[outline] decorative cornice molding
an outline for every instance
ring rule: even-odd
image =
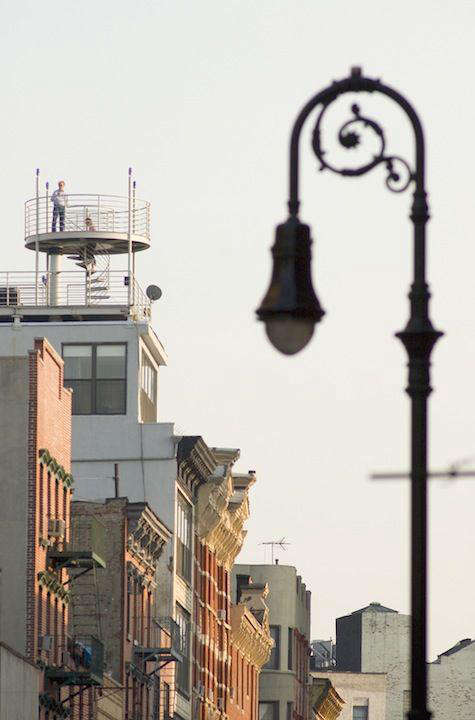
[[[336,720],[342,711],[345,701],[339,695],[333,686],[330,680],[325,678],[315,678],[309,688],[309,700],[310,706],[315,714],[316,720]]]
[[[198,484],[198,486],[205,482],[214,471],[217,464],[214,455],[201,436],[183,436],[178,443],[177,449],[178,477],[192,492]]]
[[[149,566],[154,573],[156,569],[158,561],[165,545],[172,537],[171,531],[163,524],[155,513],[150,508],[147,503],[129,503],[123,508],[127,519],[127,527],[128,531],[127,540],[127,547],[130,553],[140,562],[142,562]]]
[[[198,488],[195,517],[197,534],[200,540],[208,545],[216,554],[218,563],[230,570],[241,548],[247,533],[244,529],[244,524],[249,516],[249,507],[248,492],[255,479],[254,474],[234,476],[231,471],[231,465],[219,466],[216,470],[214,475]]]
[[[273,641],[270,635],[268,623],[266,627],[259,623],[248,607],[243,604],[231,605],[231,641],[241,652],[248,661],[260,670],[264,664],[268,661],[273,645]]]

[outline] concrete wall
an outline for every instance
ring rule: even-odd
[[[38,717],[38,700],[40,691],[41,671],[25,658],[0,641],[0,720],[31,720]]]
[[[24,653],[26,648],[26,587],[28,460],[28,410],[29,374],[28,357],[0,357],[0,436],[2,440],[0,446],[0,639],[18,652]]]
[[[362,659],[361,668],[362,672],[387,672],[387,720],[402,720],[404,711],[404,691],[408,689],[410,681],[409,670],[410,627],[411,620],[410,616],[392,612],[387,613],[371,611],[367,611],[362,614]]]
[[[433,720],[447,720],[452,717],[461,720],[473,720],[475,716],[475,642],[448,656],[441,656],[439,662],[428,665],[429,687],[428,707],[433,713]]]
[[[311,672],[312,677],[329,679],[337,692],[345,702],[338,720],[353,720],[353,706],[368,705],[368,720],[385,720],[386,713],[387,674],[350,672],[341,672],[334,670]],[[402,714],[399,720],[403,720]]]

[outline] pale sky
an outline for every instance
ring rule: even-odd
[[[386,192],[382,168],[357,181],[319,172],[309,144],[310,123],[302,140],[302,219],[312,225],[315,239],[314,279],[326,315],[308,349],[291,359],[272,350],[253,314],[268,285],[274,226],[285,219],[288,135],[297,111],[312,94],[359,63],[369,75],[382,78],[411,98],[424,120],[428,149],[428,184],[432,213],[429,254],[433,321],[447,333],[434,352],[430,463],[435,470],[474,454],[475,375],[473,197],[474,99],[472,89],[475,7],[472,2],[361,0],[357,3],[318,0],[137,0],[19,1],[2,5],[2,173],[4,270],[34,269],[34,255],[23,250],[23,202],[34,194],[33,169],[41,167],[41,181],[65,178],[69,192],[126,194],[127,166],[134,166],[140,196],[153,203],[153,247],[137,259],[142,287],[153,281],[163,289],[163,298],[155,305],[154,327],[169,352],[170,364],[160,375],[160,420],[175,421],[179,432],[202,435],[208,444],[242,448],[240,469],[258,471],[242,562],[270,561],[260,543],[284,537],[292,544],[277,554],[281,562],[296,565],[312,594],[312,637],[335,637],[334,619],[374,601],[409,612],[408,482],[369,482],[369,472],[408,468],[409,402],[404,393],[406,358],[394,335],[407,321],[411,255],[408,192],[398,196]],[[462,482],[432,481],[430,499],[430,657],[466,637],[475,637],[475,612],[473,571],[475,479]],[[361,107],[384,121],[389,150],[412,159],[412,139],[404,119],[384,98],[358,97]]]

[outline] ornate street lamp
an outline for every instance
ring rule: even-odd
[[[433,347],[442,333],[434,329],[429,317],[429,290],[426,279],[425,227],[429,216],[425,187],[425,155],[424,136],[419,118],[410,103],[398,92],[378,80],[364,77],[360,68],[353,68],[349,77],[333,83],[315,95],[304,107],[296,119],[292,132],[290,147],[290,168],[289,219],[277,227],[275,243],[272,250],[274,262],[270,286],[257,312],[257,317],[265,323],[267,335],[274,347],[286,354],[295,354],[311,340],[315,325],[325,315],[313,289],[311,278],[310,228],[299,221],[299,139],[305,121],[314,109],[320,107],[313,133],[312,146],[322,168],[344,176],[360,176],[381,165],[386,168],[386,185],[392,192],[401,192],[414,185],[411,219],[414,230],[414,274],[410,292],[410,316],[405,329],[397,334],[409,356],[409,380],[407,390],[411,400],[411,707],[407,717],[411,720],[429,720],[431,714],[427,709],[426,635],[427,621],[427,402],[430,391],[430,357]],[[342,125],[338,133],[338,140],[342,148],[350,149],[360,144],[362,129],[370,128],[379,144],[379,148],[370,161],[355,168],[346,168],[331,164],[322,143],[322,122],[329,107],[341,95],[359,92],[378,92],[394,100],[408,116],[415,135],[415,162],[413,166],[401,157],[387,153],[384,131],[376,121],[362,115],[358,104],[351,105],[352,117]]]

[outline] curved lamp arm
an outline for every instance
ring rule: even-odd
[[[411,218],[414,228],[414,277],[410,292],[410,317],[404,330],[397,335],[405,346],[409,360],[409,379],[407,391],[411,399],[411,537],[412,541],[411,610],[411,710],[408,715],[409,720],[431,720],[427,706],[426,632],[427,618],[427,434],[427,400],[430,393],[430,356],[435,343],[442,334],[433,328],[429,315],[429,291],[425,277],[426,265],[425,226],[429,217],[425,188],[425,150],[423,130],[419,118],[411,104],[398,92],[375,79],[365,78],[359,68],[353,68],[349,77],[334,83],[315,95],[302,109],[295,122],[291,135],[290,156],[289,219],[277,227],[275,244],[272,249],[274,262],[270,286],[257,312],[258,318],[265,322],[268,336],[274,346],[285,354],[294,354],[304,347],[312,337],[315,324],[320,321],[324,314],[313,288],[311,276],[311,249],[310,227],[299,221],[299,143],[302,128],[309,115],[317,106],[321,105],[313,132],[312,147],[322,170],[327,169],[343,176],[361,176],[380,165],[387,167],[386,185],[391,191],[400,192],[415,184]],[[340,95],[357,92],[378,92],[394,100],[405,112],[413,127],[415,139],[415,169],[405,159],[387,153],[385,135],[379,123],[361,114],[359,106],[352,104],[352,117],[341,126],[337,136],[341,146],[349,150],[360,144],[363,131],[370,130],[377,138],[379,150],[368,161],[355,168],[338,167],[328,160],[322,141],[323,119],[328,108]]]

